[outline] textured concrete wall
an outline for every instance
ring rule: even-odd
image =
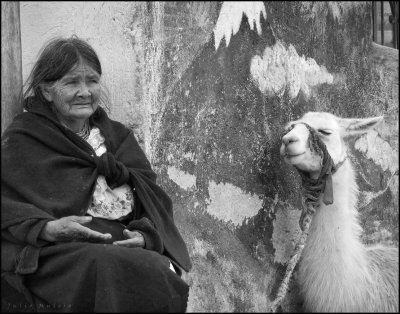
[[[17,2],[6,2],[1,4],[1,36],[2,40],[1,51],[1,135],[15,115],[19,114],[22,110],[22,105],[17,105],[20,99],[22,87],[22,79],[21,48],[20,15],[19,3]],[[7,104],[14,104],[11,106]]]
[[[371,4],[367,2],[284,2],[251,3],[193,2],[119,2],[21,3],[21,16],[24,76],[42,41],[54,34],[68,35],[75,33],[91,42],[99,53],[112,97],[112,116],[135,129],[159,177],[159,182],[168,192],[174,201],[176,222],[188,245],[194,269],[183,276],[191,286],[188,311],[241,312],[266,311],[276,292],[299,232],[300,182],[297,173],[281,161],[279,154],[280,136],[284,124],[308,111],[328,111],[343,117],[364,117],[384,114],[385,122],[375,130],[349,142],[350,155],[359,174],[357,181],[361,190],[359,207],[364,242],[398,244],[398,76],[398,51],[380,50],[371,43]],[[284,311],[299,311],[300,301],[294,280],[291,291],[283,304]],[[395,70],[387,66],[390,59]]]

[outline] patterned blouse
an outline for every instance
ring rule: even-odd
[[[91,203],[87,212],[90,215],[94,217],[98,217],[111,220],[122,219],[132,212],[134,207],[134,200],[132,191],[129,185],[125,184],[112,189],[108,186],[105,177],[99,174]],[[97,156],[100,156],[107,151],[104,142],[104,138],[97,127],[93,127],[86,141],[92,146]]]
[[[134,200],[132,191],[129,185],[125,184],[115,188],[111,189],[107,184],[104,176],[99,175],[97,181],[91,204],[87,212],[90,216],[103,218],[111,220],[122,219],[134,210]],[[97,127],[93,127],[90,132],[89,136],[85,139],[92,147],[95,151],[96,155],[100,156],[107,151],[104,142],[105,140]],[[170,270],[176,273],[176,271],[170,260],[169,265]]]

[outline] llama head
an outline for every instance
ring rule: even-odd
[[[325,145],[328,152],[335,166],[346,158],[346,147],[344,141],[346,137],[363,134],[383,120],[383,116],[359,119],[341,118],[329,113],[322,112],[308,112],[299,119],[288,123],[285,128],[286,133],[282,138],[282,144],[280,149],[280,153],[284,158],[285,162],[294,166],[298,169],[309,174],[310,178],[317,179],[322,167],[322,156],[311,146],[309,138],[311,133],[309,127],[313,129],[315,133]]]

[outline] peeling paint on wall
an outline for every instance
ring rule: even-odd
[[[344,14],[348,11],[353,8],[360,8],[366,5],[361,1],[325,1],[327,2],[319,1],[314,2],[310,1],[302,1],[301,4],[301,9],[302,13],[306,13],[309,17],[314,19],[318,16],[322,14],[326,15],[329,9],[334,18],[338,20],[338,22],[342,22]]]
[[[224,256],[218,255],[210,244],[205,241],[195,239],[194,243],[193,258],[199,269],[201,269],[203,274],[207,274],[212,276],[191,276],[184,279],[190,283],[191,291],[189,295],[188,312],[262,312],[269,307],[269,301],[268,297],[265,293],[265,287],[269,282],[268,277],[262,278],[255,278],[254,274],[248,269],[250,265],[238,263]],[[210,293],[206,296],[204,292],[206,289]]]
[[[164,2],[150,2],[151,25],[148,38],[150,43],[147,46],[145,65],[144,63],[146,82],[144,87],[148,90],[144,94],[144,105],[150,109],[146,111],[145,120],[145,138],[146,152],[148,152],[150,162],[153,162],[154,158],[152,153],[151,146],[159,131],[159,116],[162,116],[163,107],[159,106],[162,80],[160,74],[162,70],[164,58],[165,41],[164,26]]]
[[[398,209],[399,207],[398,193],[399,189],[399,176],[397,175],[393,175],[392,179],[389,182],[389,188],[391,192],[394,196],[393,200],[394,204],[394,208]]]
[[[282,264],[286,264],[289,260],[294,251],[295,245],[299,238],[301,233],[299,222],[301,211],[295,209],[289,204],[285,204],[284,206],[280,206],[280,209],[276,211],[276,217],[273,223],[274,228],[273,237],[272,235],[273,246],[275,250],[274,261]]]
[[[234,36],[238,31],[240,27],[243,15],[247,16],[251,30],[254,30],[254,22],[258,33],[260,36],[262,32],[260,20],[260,14],[262,14],[266,20],[267,16],[265,7],[263,2],[254,1],[248,2],[235,2],[225,1],[222,5],[220,12],[214,31],[214,39],[215,49],[218,50],[220,43],[225,36],[226,46],[228,46],[230,41],[231,36]]]
[[[389,189],[395,196],[398,191],[398,176],[393,174],[390,178],[388,183],[386,187],[381,190],[377,191],[378,192],[362,191],[360,193],[360,200],[361,198],[359,205],[361,207],[365,206],[370,203],[372,202],[372,200],[377,198],[382,195]]]
[[[256,195],[254,196],[246,193],[241,189],[231,184],[227,183],[217,184],[212,180],[209,185],[209,196],[210,194],[209,204],[207,207],[207,212],[226,222],[231,222],[236,225],[241,224],[246,217],[251,217],[257,214],[262,206],[262,200]]]
[[[251,61],[250,68],[251,75],[255,82],[262,92],[268,96],[283,96],[286,90],[290,98],[295,99],[301,90],[308,99],[311,93],[310,88],[324,83],[333,84],[334,76],[328,72],[324,66],[319,66],[314,59],[310,58],[300,57],[295,48],[291,45],[286,49],[279,40],[273,47],[266,47],[262,56],[254,56]]]
[[[182,171],[177,168],[172,166],[168,168],[168,175],[171,180],[172,180],[182,188],[186,190],[188,190],[195,187],[196,181],[196,177],[193,175],[189,174],[186,172]]]
[[[392,149],[388,142],[382,140],[377,132],[372,130],[361,137],[356,141],[355,146],[356,149],[366,154],[367,158],[373,159],[377,164],[381,166],[383,170],[388,170],[392,173],[395,173],[398,169],[398,162],[399,164],[398,156],[398,152]]]
[[[193,253],[194,255],[198,255],[201,257],[205,258],[207,257],[207,253],[215,254],[215,252],[213,246],[209,243],[200,239],[194,239],[193,245],[194,243]]]
[[[218,184],[213,181],[209,181],[209,193],[210,197],[207,201],[208,204],[206,209],[208,213],[225,222],[231,222],[236,225],[241,224],[244,219],[255,216],[262,206],[262,201],[258,196],[254,196],[244,192],[243,190],[229,183],[224,183]],[[196,176],[192,175],[173,166],[169,166],[167,171],[170,179],[172,180],[184,190],[189,190],[195,188],[196,184]]]

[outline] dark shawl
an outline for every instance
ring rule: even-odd
[[[2,265],[4,258],[14,258],[18,255],[32,256],[25,263],[27,268],[38,263],[34,259],[39,256],[31,251],[48,243],[37,238],[46,221],[70,215],[85,215],[99,174],[105,174],[108,183],[113,187],[127,182],[135,191],[135,216],[131,224],[138,222],[139,229],[144,219],[150,219],[163,243],[165,254],[185,270],[189,271],[191,264],[186,246],[174,223],[172,201],[168,196],[156,183],[156,175],[152,170],[149,162],[130,130],[120,123],[110,119],[100,106],[91,117],[91,124],[98,127],[105,138],[107,153],[103,159],[97,157],[89,144],[60,123],[49,106],[33,98],[28,98],[25,104],[28,111],[17,116],[2,137],[2,200],[1,204],[2,222]],[[20,248],[25,248],[21,255]]]

